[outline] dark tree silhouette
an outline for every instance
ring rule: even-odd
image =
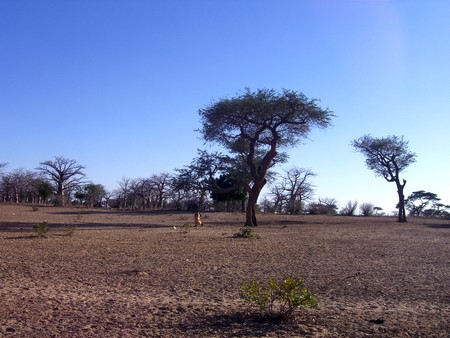
[[[408,150],[408,142],[401,137],[395,136],[390,136],[383,138],[374,138],[369,135],[365,135],[351,143],[355,150],[362,153],[366,158],[366,164],[368,168],[375,172],[376,175],[384,177],[389,182],[395,182],[397,189],[399,201],[397,206],[398,208],[398,222],[406,222],[405,202],[404,189],[406,183],[406,179],[401,182],[399,174],[411,164],[415,162],[416,154]]]
[[[198,156],[192,160],[191,164],[181,169],[175,169],[175,171],[179,173],[174,177],[173,184],[173,189],[177,191],[188,191],[191,193],[196,205],[201,209],[205,207],[208,192],[212,192],[216,187],[215,185],[216,177],[225,171],[227,166],[227,158],[218,152],[210,153],[204,150],[197,150]]]
[[[440,200],[435,193],[427,192],[423,190],[416,191],[411,193],[405,201],[406,207],[412,216],[422,216],[427,207],[431,204],[432,205],[437,204]]]
[[[302,139],[307,136],[312,127],[324,128],[330,126],[333,115],[331,111],[319,107],[316,100],[310,100],[304,94],[286,89],[279,92],[272,89],[260,89],[254,92],[247,89],[235,98],[223,98],[199,110],[202,124],[201,132],[205,141],[220,144],[231,152],[244,159],[247,172],[247,179],[242,183],[248,194],[245,226],[257,226],[255,207],[261,191],[267,181],[266,176],[268,171],[276,162],[280,149],[299,144]]]
[[[243,187],[238,184],[238,182],[236,178],[229,174],[223,174],[215,180],[213,188],[211,194],[211,198],[216,202],[226,202],[228,206],[231,202],[241,202],[241,210],[245,212],[245,202],[247,197],[247,193]],[[233,187],[233,190],[229,190],[229,189]],[[240,187],[236,188],[236,186],[240,186]],[[221,191],[227,191],[224,193]]]

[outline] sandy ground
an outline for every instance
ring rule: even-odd
[[[182,227],[194,223],[193,214],[170,212],[165,213],[86,209],[41,207],[35,211],[29,206],[0,205],[0,336],[11,337],[441,337],[450,338],[450,221],[411,219],[403,225],[390,218],[259,215],[260,227],[254,228],[260,239],[240,239],[232,237],[245,221],[242,214],[209,213],[204,216],[205,227]],[[251,278],[266,280],[270,277],[282,278],[287,275],[304,278],[309,289],[318,297],[319,309],[305,310],[293,322],[269,322],[248,312],[248,306],[239,298],[240,282]],[[33,225],[46,220],[51,228],[47,238],[38,238],[32,229]],[[76,226],[70,237],[67,226]]]

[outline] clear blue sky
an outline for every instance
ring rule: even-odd
[[[375,137],[402,134],[417,155],[417,162],[401,175],[407,180],[406,195],[421,189],[437,193],[444,203],[450,204],[450,19],[450,1],[386,1],[382,0],[338,1],[264,0],[120,1],[95,0],[65,1],[0,0],[0,109],[2,146],[0,150],[0,162],[8,162],[7,171],[19,168],[33,169],[41,162],[58,155],[73,159],[86,166],[87,178],[112,190],[123,177],[134,178],[145,177],[185,166],[196,156],[196,149],[205,147],[195,131],[199,126],[198,109],[224,96],[233,96],[244,88],[284,88],[301,91],[308,97],[320,99],[322,106],[330,108],[336,115],[333,128],[313,132],[305,143],[289,151],[291,160],[284,167],[297,166],[315,170],[316,197],[336,197],[341,206],[348,201],[371,202],[387,211],[393,210],[397,201],[395,186],[378,177],[365,167],[363,156],[353,151],[348,143],[368,132]]]

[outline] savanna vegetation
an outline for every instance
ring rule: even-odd
[[[240,211],[245,213],[245,226],[257,225],[256,212],[287,214],[330,214],[371,216],[384,214],[382,209],[368,201],[360,204],[356,201],[348,201],[340,210],[338,201],[331,197],[315,199],[312,179],[317,175],[310,167],[288,166],[288,150],[300,144],[313,128],[327,128],[331,126],[333,115],[332,111],[320,107],[317,100],[307,98],[303,93],[290,90],[275,91],[271,89],[245,90],[235,97],[220,99],[198,110],[202,125],[199,131],[205,142],[220,145],[227,153],[199,150],[191,163],[170,172],[153,173],[146,177],[134,178],[122,177],[114,190],[108,190],[101,184],[87,180],[86,167],[74,159],[58,156],[40,162],[34,170],[20,168],[9,170],[7,163],[0,163],[0,202],[47,204],[58,206],[78,205],[127,209]],[[398,194],[398,222],[406,222],[406,210],[412,216],[449,217],[450,206],[442,203],[437,195],[423,190],[412,193],[407,199],[404,194],[406,179],[400,179],[400,174],[416,160],[417,155],[409,150],[407,141],[398,136],[375,138],[367,134],[351,142],[351,146],[365,156],[367,167],[388,181],[395,183]],[[267,194],[260,199],[261,190],[266,187]],[[280,167],[279,174],[274,169]]]
[[[76,160],[60,156],[40,162],[34,170],[9,169],[6,163],[0,163],[0,241],[2,287],[0,291],[0,335],[24,336],[141,336],[145,337],[166,336],[317,337],[416,336],[439,337],[449,333],[448,319],[448,220],[450,207],[442,203],[436,194],[422,190],[404,196],[405,181],[399,174],[417,159],[402,136],[378,138],[365,135],[350,144],[365,156],[367,167],[389,182],[395,183],[398,194],[398,219],[375,217],[339,217],[344,216],[382,216],[383,210],[369,202],[349,201],[341,207],[333,197],[315,199],[314,170],[308,167],[288,166],[288,149],[300,144],[313,128],[329,128],[334,114],[300,92],[288,90],[246,90],[235,97],[220,99],[199,110],[202,126],[200,132],[205,142],[219,144],[227,153],[199,150],[191,163],[170,172],[155,173],[143,178],[122,178],[111,192],[101,184],[87,180],[87,168]],[[203,227],[193,227],[192,211],[215,211],[202,214]],[[406,225],[406,211],[415,218]],[[262,200],[259,195],[266,186],[268,193]],[[240,213],[246,214],[243,227]],[[278,175],[274,167],[282,165]]]

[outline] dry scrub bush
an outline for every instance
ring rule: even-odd
[[[45,221],[40,223],[39,223],[33,226],[33,229],[36,233],[38,237],[46,237],[46,235],[49,230],[49,226],[47,222]]]
[[[242,282],[240,293],[241,298],[252,306],[256,306],[268,319],[275,320],[286,320],[293,319],[301,308],[316,308],[318,304],[315,296],[306,288],[303,279],[287,277],[283,281],[278,282],[273,278],[269,279],[266,286],[260,281],[252,280]]]
[[[234,234],[234,237],[239,238],[259,238],[259,237],[252,228],[248,227],[241,227],[238,232]]]

